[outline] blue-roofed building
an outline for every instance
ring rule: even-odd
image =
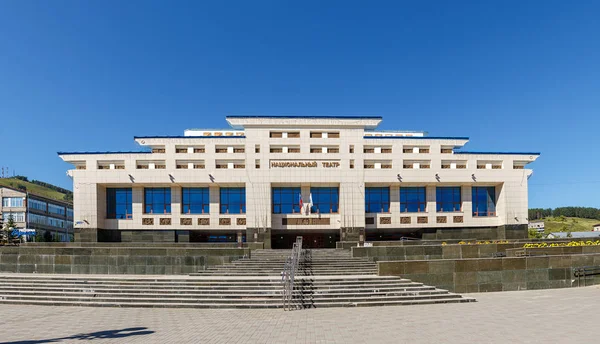
[[[180,136],[137,136],[133,138],[140,146],[139,152],[59,152],[60,157],[75,167],[67,172],[73,177],[76,232],[77,241],[237,242],[250,242],[269,248],[288,248],[299,234],[310,247],[334,247],[338,241],[359,242],[400,239],[404,237],[431,239],[464,238],[494,239],[527,237],[528,181],[533,171],[525,167],[538,158],[539,152],[471,152],[463,149],[470,139],[463,136],[441,137],[418,131],[391,131],[377,130],[383,118],[376,116],[227,116],[228,129],[188,129]]]

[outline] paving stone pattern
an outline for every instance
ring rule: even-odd
[[[445,304],[409,307],[345,308],[316,309],[286,312],[279,309],[226,310],[107,308],[5,305],[0,305],[0,343],[80,343],[84,340],[93,340],[94,344],[116,343],[500,343],[597,343],[597,317],[600,306],[600,287],[594,286],[583,288],[558,289],[467,295],[477,298],[479,302],[464,304]]]

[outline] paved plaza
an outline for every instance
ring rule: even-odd
[[[332,308],[285,312],[281,310],[213,310],[59,307],[0,305],[0,343],[79,343],[83,340],[91,340],[97,344],[108,343],[544,343],[597,343],[596,329],[600,310],[600,286],[578,288],[474,294],[467,294],[478,299],[477,303],[365,308]]]

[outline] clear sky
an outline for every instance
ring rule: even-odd
[[[600,118],[600,3],[596,1],[358,1],[131,1],[52,1],[2,0],[0,6],[0,163],[11,171],[72,189],[72,182],[64,173],[70,166],[58,158],[56,151],[138,150],[133,135],[181,135],[186,127],[226,128],[225,115],[383,115],[382,129],[424,130],[435,136],[470,136],[466,149],[473,151],[513,151],[542,152],[537,162],[529,165],[535,171],[530,181],[530,207],[573,205],[600,207]]]

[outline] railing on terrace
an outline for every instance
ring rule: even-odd
[[[596,275],[600,275],[600,266],[588,266],[584,267],[573,268],[573,274],[577,281],[577,286],[587,286],[588,281],[594,284],[593,280]]]
[[[297,271],[299,265],[304,258],[304,251],[302,248],[302,237],[298,236],[295,243],[293,245],[292,252],[290,256],[286,258],[282,274],[283,292],[283,310],[291,310],[293,307],[292,300],[293,302],[293,297],[295,281],[295,275]]]

